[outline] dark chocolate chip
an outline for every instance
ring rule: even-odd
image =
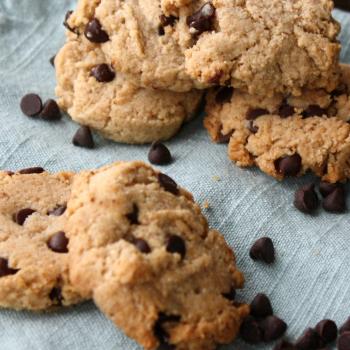
[[[151,252],[151,249],[149,245],[145,240],[141,239],[138,238],[133,241],[134,244],[139,251],[145,254],[147,254]]]
[[[168,238],[168,239],[166,247],[167,252],[172,253],[177,253],[181,255],[182,259],[185,257],[186,253],[186,246],[185,242],[181,237],[176,235],[173,235]]]
[[[255,297],[251,303],[250,308],[251,306],[251,310],[250,312],[252,316],[259,317],[265,317],[269,316],[273,314],[273,310],[269,299],[265,294],[260,293],[255,296]]]
[[[250,120],[248,125],[248,129],[251,133],[256,134],[259,130],[258,126],[254,125],[254,121],[252,120]]]
[[[334,98],[335,97],[337,97],[343,94],[347,94],[347,85],[345,84],[340,84],[336,89],[331,92],[331,96]],[[336,4],[337,0],[335,2]],[[343,0],[346,1],[348,0]]]
[[[261,325],[263,332],[263,337],[265,342],[268,342],[273,341],[283,336],[287,329],[287,325],[284,321],[277,317],[273,315],[269,315],[271,316],[267,316],[262,322]]]
[[[290,106],[290,105],[286,103],[281,105],[278,111],[278,115],[282,118],[286,118],[291,116],[294,115],[295,111],[294,107]]]
[[[55,252],[60,253],[66,253],[68,252],[68,248],[67,248],[69,240],[67,238],[64,232],[63,231],[59,231],[50,238],[47,244],[50,249]]]
[[[304,332],[297,340],[295,346],[296,344],[297,349],[302,350],[316,350],[320,346],[321,340],[317,332],[311,328],[307,328]]]
[[[0,258],[0,277],[3,277],[16,274],[19,270],[17,269],[10,268],[8,265],[8,260],[4,258]]]
[[[135,225],[139,224],[138,215],[139,217],[139,209],[137,205],[135,204],[133,204],[133,211],[130,213],[126,215],[127,219],[129,220],[131,224],[135,224]]]
[[[348,331],[343,333],[339,336],[337,343],[337,349],[340,350],[350,350],[350,332]]]
[[[236,296],[236,291],[234,287],[232,287],[228,293],[224,293],[222,294],[223,296],[224,297],[229,300],[232,301],[234,301]]]
[[[100,64],[91,69],[91,75],[99,82],[103,83],[107,83],[112,81],[114,80],[116,75],[113,69],[107,64]]]
[[[304,186],[297,190],[295,194],[294,205],[297,209],[304,213],[305,213],[309,214],[313,212],[317,209],[319,204],[319,200],[316,192],[315,191],[315,186],[314,184],[310,184]]]
[[[192,15],[187,18],[187,23],[190,28],[190,33],[194,35],[199,35],[204,32],[206,31],[210,31],[213,29],[215,14],[216,11],[214,6],[209,2],[207,2],[197,11]]]
[[[232,131],[226,134],[223,134],[220,130],[220,132],[217,137],[217,142],[220,143],[227,143],[229,142],[232,135],[233,135],[234,131]]]
[[[251,258],[254,260],[261,260],[269,264],[274,262],[275,260],[275,253],[274,246],[272,240],[268,237],[262,237],[255,242],[251,248],[249,253]]]
[[[181,317],[176,315],[168,315],[164,313],[160,313],[157,320],[154,325],[153,330],[156,337],[159,341],[161,345],[157,348],[160,350],[172,350],[176,348],[173,345],[169,344],[169,335],[163,326],[164,323],[173,322],[179,322],[181,319]]]
[[[160,21],[160,22],[163,27],[168,26],[173,26],[178,18],[172,15],[168,16],[166,16],[163,14],[159,17]]]
[[[340,188],[345,192],[344,186],[342,184],[338,183],[332,183],[324,182],[320,182],[319,188],[320,194],[321,192],[322,197],[326,197],[338,188]]]
[[[51,99],[50,99],[46,101],[40,114],[40,117],[45,120],[51,121],[53,120],[57,120],[61,118],[61,113],[58,105],[55,100]]]
[[[273,349],[274,350],[297,350],[297,348],[291,343],[285,340],[281,340],[281,341],[277,343]]]
[[[69,26],[68,21],[72,14],[73,14],[73,10],[72,12],[71,10],[66,13],[65,18],[63,24],[67,29],[73,33],[77,34],[77,30]]]
[[[349,333],[350,331],[350,316],[340,328],[339,331],[340,335],[341,334],[348,331]]]
[[[226,103],[230,101],[232,97],[234,92],[234,88],[232,87],[220,87],[217,93],[216,92],[215,100],[216,102],[221,104]]]
[[[39,115],[42,109],[42,101],[40,97],[36,94],[31,93],[26,95],[22,98],[20,105],[22,111],[25,115],[29,117],[33,117]]]
[[[60,287],[55,287],[50,291],[49,296],[50,300],[52,301],[59,306],[62,306],[63,297],[62,295],[62,291]]]
[[[45,169],[41,167],[30,167],[32,168],[27,168],[19,170],[18,173],[21,174],[40,174],[46,171],[45,170]]]
[[[151,146],[148,156],[149,161],[153,164],[160,165],[164,165],[168,164],[172,161],[172,157],[170,152],[168,148],[162,143],[158,142],[154,142]]]
[[[52,210],[51,209],[48,213],[48,215],[59,216],[63,215],[67,208],[66,204],[58,206]]]
[[[299,154],[295,154],[290,156],[281,157],[274,161],[274,165],[277,172],[280,174],[284,176],[296,176],[300,172],[302,165],[302,160]]]
[[[163,26],[159,25],[158,28],[158,35],[160,36],[164,36],[165,35],[165,31]]]
[[[25,208],[17,212],[14,216],[14,220],[17,224],[22,226],[26,220],[29,216],[36,212],[35,210],[29,208]]]
[[[255,109],[251,109],[247,111],[246,118],[248,120],[254,120],[261,116],[269,114],[269,111],[265,109],[259,108]]]
[[[167,191],[175,195],[178,195],[179,193],[178,185],[176,183],[173,179],[166,175],[162,173],[159,173],[158,175],[158,179],[160,186],[164,188]]]
[[[73,138],[72,143],[76,146],[90,149],[94,148],[94,143],[91,131],[89,127],[85,126],[81,126],[77,131]]]
[[[52,66],[55,67],[55,61],[56,55],[55,55],[51,57],[49,61]]]
[[[332,192],[324,199],[322,204],[324,209],[328,212],[335,213],[341,213],[345,212],[347,208],[346,205],[346,196],[344,190],[341,188],[337,188]]]
[[[102,28],[101,24],[98,19],[95,18],[92,20],[86,25],[84,33],[86,38],[90,41],[94,43],[104,43],[108,41],[109,37],[107,33]]]
[[[303,118],[307,118],[311,117],[327,115],[327,111],[319,106],[320,105],[309,105],[306,110],[304,110],[302,114]]]
[[[316,331],[319,335],[324,344],[326,344],[332,342],[336,339],[338,334],[338,330],[337,326],[334,321],[327,319],[321,321],[316,325],[315,329]]]
[[[248,343],[252,344],[256,344],[262,341],[263,339],[263,334],[258,322],[253,318],[253,317],[249,316],[248,317],[244,319],[240,328],[240,335],[243,340]]]

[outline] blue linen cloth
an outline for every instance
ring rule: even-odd
[[[271,299],[275,313],[288,322],[288,337],[295,338],[308,326],[312,326],[324,318],[335,319],[340,325],[350,314],[350,215],[332,215],[320,210],[315,216],[306,216],[295,209],[292,204],[294,192],[298,186],[312,180],[311,176],[280,183],[255,169],[243,170],[233,165],[228,159],[225,145],[211,144],[200,118],[189,124],[168,144],[175,158],[174,164],[161,168],[194,194],[199,204],[207,200],[211,208],[204,210],[212,227],[219,229],[236,251],[238,265],[246,277],[245,289],[239,293],[238,299],[250,300],[258,292],[265,292]],[[96,150],[86,150],[72,146],[71,139],[77,126],[66,117],[61,122],[49,123],[24,117],[19,108],[19,99],[27,92],[37,92],[44,98],[54,97],[55,78],[53,69],[48,62],[64,42],[63,18],[67,10],[75,7],[75,0],[48,1],[44,0],[0,0],[0,169],[15,169],[40,165],[51,171],[68,169],[77,171],[88,168],[97,167],[116,160],[147,159],[148,146],[130,146],[114,143],[98,138]],[[90,302],[77,307],[52,313],[38,314],[0,310],[0,350],[6,350],[98,350],[134,350],[141,349],[113,326]],[[277,252],[277,262],[270,267],[253,261],[248,257],[248,251],[253,241],[263,235],[268,235],[274,240]],[[342,22],[343,30],[340,38],[343,45],[341,61],[350,63],[350,14],[335,10],[334,15]],[[255,349],[239,341],[223,349]]]

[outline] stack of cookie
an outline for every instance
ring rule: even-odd
[[[41,168],[24,169],[16,173],[0,171],[0,306],[15,309],[46,310],[56,306],[68,306],[91,298],[104,313],[129,336],[135,339],[146,349],[175,349],[212,350],[219,344],[229,343],[236,337],[243,319],[249,314],[249,306],[235,302],[235,290],[243,286],[243,275],[237,270],[234,255],[221,234],[208,228],[207,221],[190,193],[180,187],[168,176],[141,162],[120,162],[100,169],[75,174],[69,173],[49,174]]]

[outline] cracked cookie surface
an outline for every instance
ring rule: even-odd
[[[73,174],[67,173],[49,174],[45,172],[38,174],[25,174],[0,172],[0,307],[31,310],[37,311],[59,306],[68,306],[83,300],[70,283],[68,277],[68,256],[66,248],[67,242],[63,229],[66,219],[64,212],[69,195]]]
[[[92,172],[83,172],[75,180],[70,201],[67,210],[68,214],[67,231],[69,236],[71,279],[85,297],[92,297],[100,309],[129,336],[135,339],[146,349],[155,349],[159,346],[175,349],[214,349],[217,344],[230,343],[236,336],[242,320],[250,312],[247,305],[234,303],[235,289],[243,286],[243,276],[236,268],[234,255],[221,234],[209,228],[206,220],[188,192],[182,189],[171,179],[141,162],[113,164]]]
[[[350,65],[342,65],[341,69],[342,75],[340,84],[332,93],[328,93],[324,90],[304,90],[301,97],[285,97],[278,95],[268,98],[261,98],[236,90],[224,88],[213,90],[209,93],[207,101],[207,116],[204,123],[211,137],[214,142],[228,142],[228,149],[229,157],[239,165],[244,167],[256,165],[263,171],[270,175],[279,179],[289,175],[301,175],[310,170],[325,181],[333,182],[344,181],[350,177],[350,88]],[[281,162],[288,165],[289,169],[281,166]]]
[[[176,134],[184,123],[194,117],[200,103],[202,95],[201,91],[194,91],[182,93],[141,88],[125,78],[122,74],[114,72],[102,50],[96,45],[91,43],[86,39],[80,39],[68,41],[56,57],[55,64],[58,84],[56,90],[60,107],[68,113],[74,121],[95,129],[105,137],[119,142],[130,143],[147,143],[160,140],[167,140]]]
[[[77,9],[68,20],[69,26],[82,37],[92,20],[97,19],[108,36],[108,40],[98,44],[106,56],[110,58],[115,70],[128,74],[141,85],[180,91],[188,91],[195,87],[202,88],[214,85],[229,85],[260,95],[277,92],[288,92],[299,95],[302,87],[334,89],[337,83],[338,73],[338,61],[340,46],[336,39],[340,26],[332,17],[333,2],[329,0],[214,0],[210,2],[203,0],[190,1],[186,0],[80,0]]]

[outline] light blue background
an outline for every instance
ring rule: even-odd
[[[263,292],[270,296],[276,314],[286,320],[289,325],[288,334],[293,338],[298,335],[307,327],[326,317],[341,323],[350,315],[350,215],[331,215],[320,210],[315,216],[306,216],[294,209],[292,202],[295,189],[303,183],[310,181],[311,177],[279,183],[256,170],[243,170],[231,164],[226,155],[226,145],[214,145],[210,142],[201,120],[197,119],[186,127],[175,139],[168,143],[175,158],[175,163],[161,169],[191,191],[200,203],[208,200],[211,208],[205,211],[211,225],[220,230],[235,249],[239,266],[246,276],[246,287],[238,296],[249,301],[258,292]],[[0,0],[0,169],[17,169],[31,166],[40,165],[51,171],[67,169],[76,170],[99,166],[116,160],[147,159],[148,147],[128,146],[97,139],[97,150],[88,150],[72,147],[71,140],[77,126],[67,118],[57,123],[48,123],[25,118],[19,110],[19,99],[27,92],[38,92],[43,98],[54,97],[55,78],[53,69],[48,62],[64,42],[63,18],[67,10],[75,7],[75,1],[65,0]],[[90,303],[59,312],[38,315],[24,312],[0,311],[0,350],[60,350],[65,349],[108,350],[112,349],[131,350],[140,349],[135,343],[125,337]],[[253,262],[248,256],[248,251],[253,241],[263,235],[267,235],[274,239],[277,252],[277,262],[269,267]],[[341,39],[343,45],[342,62],[350,62],[350,15],[335,10],[335,15],[344,24]],[[243,343],[238,342],[224,349],[254,349]],[[218,175],[221,181],[213,180]]]

